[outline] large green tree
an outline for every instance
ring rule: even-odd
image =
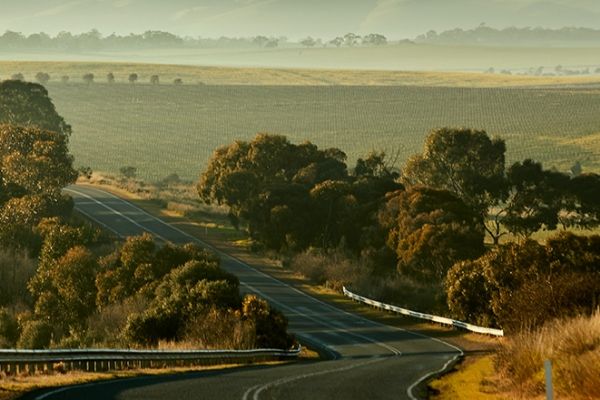
[[[10,247],[29,247],[33,236],[32,229],[44,217],[69,214],[73,203],[61,194],[61,189],[76,180],[77,174],[72,165],[73,160],[68,151],[67,137],[63,134],[38,128],[0,124],[0,222],[0,241]]]
[[[450,191],[458,196],[468,205],[472,207],[483,216],[504,192],[505,154],[506,147],[504,141],[500,139],[490,139],[486,132],[481,130],[444,128],[434,130],[427,136],[423,153],[415,155],[409,159],[403,171],[403,180],[410,185],[419,184]]]
[[[231,220],[236,226],[241,221],[245,222],[251,235],[268,247],[276,249],[286,248],[304,248],[310,243],[315,220],[310,216],[311,202],[309,192],[314,186],[329,180],[344,180],[348,178],[344,153],[337,149],[329,149],[321,150],[311,143],[292,144],[284,136],[261,134],[250,142],[237,141],[214,152],[207,168],[203,173],[198,184],[198,191],[201,199],[208,203],[224,204],[229,206]]]
[[[353,173],[349,173],[345,162],[346,156],[339,148],[320,149],[312,143],[306,142],[297,145],[289,142],[284,136],[261,134],[250,142],[238,141],[216,150],[201,177],[198,186],[199,195],[205,202],[229,205],[231,220],[237,227],[241,221],[246,224],[252,237],[270,249],[280,249],[300,250],[310,245],[327,248],[335,247],[343,243],[358,252],[363,242],[363,234],[367,227],[375,224],[376,211],[383,202],[388,191],[394,191],[402,186],[396,182],[398,176],[386,162],[385,152],[374,152],[359,160]]]
[[[48,92],[42,85],[34,83],[19,81],[9,81],[0,82],[0,124],[7,124],[25,126],[35,126],[41,129],[55,132],[65,136],[69,136],[71,132],[71,128],[57,112],[48,94]]]

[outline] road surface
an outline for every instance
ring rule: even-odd
[[[418,399],[417,385],[431,375],[445,368],[462,353],[457,347],[433,338],[377,323],[335,308],[249,266],[243,262],[213,248],[221,256],[223,268],[239,276],[242,291],[256,293],[283,311],[289,320],[289,329],[303,342],[321,347],[331,358],[327,361],[301,362],[277,367],[259,366],[221,371],[201,372],[169,377],[147,377],[80,386],[37,394],[35,398],[46,399],[182,399],[254,399]],[[179,243],[195,242],[207,247],[212,247],[143,211],[132,204],[104,191],[86,186],[71,186],[65,191],[74,198],[77,210],[121,237],[148,232],[156,236],[158,240]]]

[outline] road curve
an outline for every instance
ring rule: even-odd
[[[195,242],[216,251],[221,257],[223,268],[239,277],[243,291],[255,293],[271,302],[288,317],[290,329],[300,340],[323,348],[332,358],[327,361],[296,363],[277,367],[259,366],[220,371],[203,372],[164,377],[147,377],[106,382],[65,388],[36,394],[33,398],[44,399],[184,399],[238,399],[242,400],[273,399],[418,399],[415,389],[416,385],[431,375],[442,370],[461,354],[460,349],[443,341],[378,323],[333,307],[249,266],[243,262],[226,254],[147,213],[134,205],[107,192],[87,186],[72,186],[64,190],[73,197],[78,211],[120,236],[136,235],[145,232],[153,234],[158,240],[179,243]]]

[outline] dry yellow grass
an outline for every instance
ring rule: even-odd
[[[504,394],[499,393],[495,380],[495,373],[492,356],[484,356],[470,359],[457,367],[456,371],[446,375],[439,379],[432,382],[429,387],[437,393],[431,396],[431,400],[450,400],[467,399],[490,400],[501,400],[510,398]]]
[[[575,399],[589,399],[600,398],[600,309],[592,317],[580,317],[553,322],[535,331],[525,331],[508,339],[500,349],[497,356],[497,365],[499,372],[510,384],[511,390],[524,396],[536,396],[544,393],[544,360],[551,360],[553,364],[553,372],[554,386],[558,395]]]
[[[176,78],[181,78],[185,84],[236,85],[287,85],[310,86],[337,85],[366,86],[390,86],[405,85],[428,86],[483,87],[516,87],[597,83],[600,79],[596,76],[531,76],[454,72],[427,72],[405,71],[312,69],[211,67],[199,66],[112,62],[4,61],[0,61],[0,75],[5,78],[15,73],[23,73],[26,79],[34,80],[35,74],[41,71],[49,73],[53,81],[59,81],[62,76],[67,75],[74,82],[81,82],[83,74],[93,73],[97,83],[105,83],[107,73],[112,72],[115,76],[117,82],[126,82],[130,73],[134,72],[139,75],[139,84],[148,83],[151,75],[158,74],[163,84],[169,84]]]

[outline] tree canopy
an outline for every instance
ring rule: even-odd
[[[42,218],[51,216],[68,214],[72,207],[72,202],[61,195],[61,189],[76,180],[77,174],[72,165],[73,161],[72,157],[68,152],[66,136],[56,132],[41,130],[37,128],[11,125],[0,125],[0,222],[0,242],[11,247],[29,247],[33,238],[33,229]]]
[[[198,186],[198,191],[202,200],[208,203],[224,204],[228,206],[233,224],[247,223],[249,233],[268,248],[279,249],[285,248],[302,249],[309,245],[324,247],[336,247],[343,237],[352,248],[358,248],[363,229],[375,220],[370,220],[388,192],[402,187],[394,181],[398,175],[391,172],[385,161],[385,153],[374,153],[361,160],[354,175],[350,174],[345,162],[346,156],[341,150],[333,148],[320,150],[313,143],[291,144],[285,136],[261,134],[250,142],[237,141],[214,152],[207,168],[202,174]]]
[[[457,261],[478,258],[484,251],[484,234],[481,217],[458,197],[448,191],[419,186],[414,186],[405,191],[401,191],[389,200],[381,214],[380,219],[388,231],[387,243],[397,254],[399,272],[420,282],[442,282],[449,268]]]
[[[61,134],[67,137],[71,134],[71,128],[57,112],[46,90],[41,84],[11,80],[0,82],[0,124],[7,124],[23,126],[34,126],[40,129],[51,131]]]
[[[403,171],[403,179],[408,184],[419,184],[450,191],[458,196],[466,203],[482,215],[486,214],[489,207],[495,203],[505,190],[504,180],[505,166],[505,153],[506,147],[504,141],[500,139],[490,139],[485,131],[466,129],[444,128],[433,130],[426,139],[423,154],[414,155],[407,163]]]

